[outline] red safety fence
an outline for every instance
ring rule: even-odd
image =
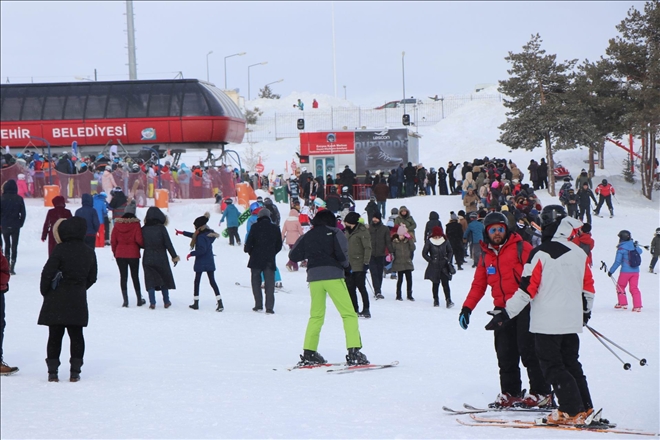
[[[352,187],[352,196],[354,200],[369,200],[372,194],[371,189],[373,185],[359,184],[353,184]],[[327,195],[330,191],[330,188],[334,187],[336,189],[336,193],[341,196],[341,188],[346,185],[337,185],[333,184],[331,185],[325,185],[325,192]]]

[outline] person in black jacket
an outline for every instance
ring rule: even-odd
[[[587,223],[592,224],[591,213],[590,199],[593,200],[594,204],[598,204],[592,191],[589,187],[588,183],[582,183],[582,188],[579,189],[577,193],[578,198],[579,216],[580,221],[584,222],[584,218],[585,212],[587,217]]]
[[[93,206],[93,197],[89,194],[82,194],[82,207],[77,210],[73,216],[85,219],[87,225],[86,234],[84,241],[90,248],[95,249],[96,235],[100,226],[100,223],[97,212]]]
[[[442,225],[439,219],[439,214],[432,210],[429,214],[429,221],[426,223],[424,235],[424,240],[428,240],[431,236],[432,231],[434,227],[440,227],[442,231]]]
[[[40,284],[40,291],[44,298],[37,324],[50,327],[47,351],[48,382],[59,382],[58,373],[62,341],[66,329],[70,339],[70,382],[79,381],[85,348],[83,328],[88,325],[89,317],[87,302],[87,291],[97,280],[97,262],[95,252],[84,243],[87,226],[85,220],[79,217],[58,220],[54,228],[57,245],[42,270]],[[53,281],[58,273],[62,274],[58,284]]]
[[[437,174],[438,182],[438,189],[439,195],[447,195],[449,194],[447,184],[447,178],[448,172],[445,172],[444,168],[440,167],[438,171],[438,176]]]
[[[278,207],[275,205],[270,197],[266,197],[263,199],[264,207],[269,210],[272,223],[279,227],[281,220],[281,216]]]
[[[435,187],[437,182],[437,173],[435,170],[435,168],[431,167],[430,169],[427,177],[428,181],[428,185],[434,196],[435,194],[436,196],[436,191]]]
[[[15,276],[15,268],[20,231],[25,222],[26,216],[25,204],[23,198],[18,193],[18,187],[15,180],[9,179],[2,185],[2,196],[0,199],[0,226],[4,243],[4,253],[10,265],[10,274]]]
[[[330,211],[334,214],[337,214],[341,209],[341,201],[340,197],[337,193],[337,189],[336,186],[330,186],[327,196],[325,200],[326,204],[326,209]]]
[[[393,252],[390,231],[388,227],[382,223],[382,217],[380,212],[376,211],[371,218],[369,228],[372,250],[369,265],[369,269],[374,291],[374,295],[375,299],[384,299],[382,292],[382,284],[386,255],[387,250],[391,255]]]
[[[259,311],[263,310],[263,297],[261,289],[261,277],[263,272],[265,289],[266,305],[266,314],[274,314],[274,308],[275,298],[274,294],[275,284],[276,256],[282,248],[282,243],[281,232],[278,226],[271,222],[271,214],[268,209],[262,208],[257,216],[257,221],[253,224],[251,228],[244,246],[244,252],[250,255],[248,266],[251,270],[251,284],[255,302],[255,306],[252,311]]]
[[[451,260],[453,255],[452,248],[447,241],[445,236],[440,226],[434,226],[429,238],[426,241],[422,253],[422,257],[429,263],[425,272],[425,279],[432,280],[433,307],[439,307],[439,285],[442,284],[446,302],[446,308],[451,308],[454,304],[451,299],[451,293],[449,283],[452,277],[452,272],[455,271],[451,265]]]
[[[538,185],[540,189],[548,188],[548,166],[545,158],[541,158],[540,163],[537,168]]]
[[[405,186],[405,197],[410,197],[414,195],[416,172],[415,168],[410,161],[407,166],[404,170]]]
[[[458,216],[452,211],[450,214],[450,220],[445,226],[446,235],[450,243],[458,270],[463,270],[462,266],[464,263],[464,250],[462,238],[464,233],[461,225],[458,220]]]
[[[147,211],[142,229],[144,248],[142,260],[144,275],[145,287],[149,295],[150,302],[155,303],[155,291],[160,290],[162,294],[165,308],[169,308],[171,304],[169,297],[169,290],[174,290],[176,287],[172,272],[168,260],[167,255],[168,251],[172,259],[172,263],[176,266],[180,259],[173,246],[166,227],[168,221],[166,216],[158,207],[150,207]]]

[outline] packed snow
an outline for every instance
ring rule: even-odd
[[[38,280],[47,256],[47,245],[39,240],[47,209],[40,200],[27,200],[27,221],[21,232],[16,269],[6,299],[5,361],[21,369],[15,376],[1,378],[1,438],[581,438],[597,438],[602,434],[460,426],[441,406],[460,408],[464,402],[483,407],[499,393],[499,377],[491,332],[484,331],[493,304],[488,292],[474,312],[467,332],[458,327],[458,313],[472,281],[471,263],[455,275],[451,285],[454,309],[432,307],[431,283],[423,279],[425,266],[419,246],[414,256],[414,302],[394,300],[396,280],[383,280],[384,300],[371,301],[372,320],[359,319],[364,352],[372,363],[401,362],[396,368],[335,376],[319,370],[287,370],[299,360],[310,304],[304,270],[292,273],[285,270],[286,250],[277,255],[286,292],[276,293],[275,315],[254,312],[251,289],[247,254],[221,237],[214,243],[218,281],[226,310],[215,313],[215,299],[205,278],[201,279],[200,310],[192,311],[193,260],[186,261],[190,240],[174,234],[174,228],[192,231],[194,218],[211,211],[210,227],[220,232],[218,206],[211,199],[170,203],[168,231],[182,260],[173,271],[178,288],[170,293],[173,306],[166,310],[157,291],[157,308],[138,307],[129,282],[129,309],[122,308],[118,270],[109,247],[96,249],[99,267],[98,281],[88,292],[90,323],[85,330],[86,352],[80,383],[48,383],[45,361],[48,329],[36,323],[42,301]],[[618,231],[627,228],[640,243],[647,246],[660,222],[657,198],[652,202],[640,196],[640,185],[626,184],[620,176],[625,152],[608,145],[605,170],[596,170],[595,183],[606,177],[616,188],[615,218],[594,218],[593,233],[596,244],[593,252],[596,299],[590,325],[648,363],[645,367],[623,353],[622,357],[633,366],[630,372],[589,333],[581,334],[581,358],[595,406],[620,427],[659,432],[659,275],[648,273],[649,252],[643,253],[640,280],[643,302],[642,313],[613,309],[617,297],[611,280],[598,268],[602,259],[609,266],[614,260]],[[542,152],[511,152],[496,141],[505,112],[500,102],[475,101],[435,126],[421,130],[420,158],[427,168],[485,156],[511,158],[525,172],[530,159],[540,159]],[[387,211],[405,204],[421,229],[434,209],[445,225],[451,211],[463,209],[460,196],[431,196],[387,201]],[[319,351],[330,362],[342,362],[346,353],[341,319],[329,300]],[[297,140],[257,144],[267,151],[274,168],[295,156]],[[586,150],[559,152],[557,156],[576,178],[587,157]],[[68,336],[64,339],[60,377],[68,378]],[[544,205],[558,202],[544,190],[537,192]],[[517,414],[503,417],[533,419],[531,415]],[[367,201],[357,201],[357,211],[363,212]],[[73,211],[81,205],[78,199],[67,205]],[[277,204],[284,218],[289,205]],[[147,208],[138,208],[137,216],[143,218]],[[523,388],[529,385],[523,368]]]

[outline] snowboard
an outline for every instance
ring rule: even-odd
[[[243,224],[250,217],[251,213],[249,208],[248,208],[239,216],[238,223],[239,221],[239,226]],[[228,229],[226,227],[221,233],[222,237],[227,238],[229,237]]]

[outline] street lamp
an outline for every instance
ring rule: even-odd
[[[260,65],[264,65],[268,63],[267,61],[265,62],[258,63],[248,66],[248,101],[251,100],[250,87],[250,68],[256,66]]]
[[[344,98],[346,101],[346,85],[343,85],[344,91]]]
[[[272,84],[279,83],[284,81],[284,79],[281,79],[267,84],[264,86],[268,86]]]
[[[406,103],[405,98],[406,100],[405,85],[405,51],[403,51],[402,54],[402,71],[403,91],[403,98],[404,108],[403,113],[406,114]]]
[[[227,66],[226,62],[227,58],[233,57],[236,56],[241,56],[246,55],[246,52],[240,52],[242,53],[238,53],[227,56],[224,57],[224,89],[227,90]]]
[[[209,75],[209,55],[213,53],[213,51],[209,51],[206,56],[206,60],[207,76],[207,82],[210,82]]]

